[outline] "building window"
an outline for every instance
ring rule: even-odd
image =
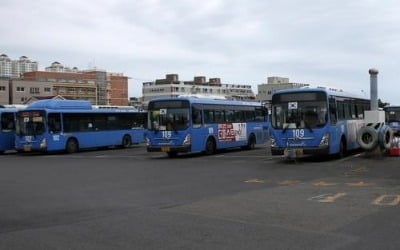
[[[16,92],[24,92],[25,90],[25,88],[23,87],[16,87]]]
[[[44,92],[51,92],[51,88],[47,87],[45,87],[44,90]]]
[[[2,92],[6,91],[6,87],[4,86],[0,86],[0,91]]]
[[[30,90],[30,94],[39,94],[40,92],[38,87],[31,87]]]

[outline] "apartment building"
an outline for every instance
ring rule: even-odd
[[[12,77],[12,61],[7,55],[3,54],[1,55],[0,56],[0,77],[8,77],[6,78]]]
[[[15,78],[19,78],[22,74],[26,72],[37,71],[38,69],[38,63],[35,61],[31,61],[28,57],[24,56],[22,56],[17,60],[13,60],[9,58],[6,54],[1,54],[0,57],[0,77]]]
[[[50,72],[69,72],[78,73],[79,71],[80,70],[76,67],[70,68],[71,67],[66,67],[60,63],[56,61],[49,66],[45,68],[45,71]]]
[[[206,76],[195,76],[192,81],[180,81],[178,74],[167,74],[165,79],[158,79],[152,82],[144,82],[142,90],[143,96],[143,101],[146,102],[157,97],[176,97],[182,95],[198,95],[218,97],[223,97],[228,99],[251,100],[255,100],[255,95],[251,89],[251,85],[235,84],[222,84],[220,78],[211,78],[207,81]]]

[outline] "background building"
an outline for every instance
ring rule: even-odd
[[[89,100],[93,104],[97,104],[97,88],[95,80],[81,73],[52,72],[42,71],[33,72],[25,73],[23,77],[22,81],[27,81],[31,84],[40,85],[48,85],[52,87],[50,93],[46,93],[47,96],[52,95],[59,95],[64,97],[68,99],[80,99]],[[35,95],[30,95],[25,99],[27,99]],[[18,99],[13,99],[14,102],[17,103]],[[32,93],[26,93],[27,95]]]
[[[299,83],[293,83],[289,82],[289,78],[287,78],[274,76],[272,77],[268,77],[267,79],[267,83],[265,83],[258,85],[258,93],[256,97],[256,100],[261,102],[270,103],[272,99],[272,95],[275,91],[283,89],[298,88],[304,87],[306,86],[310,86],[309,84]]]
[[[21,56],[18,60],[12,60],[4,53],[0,57],[0,104],[23,104],[28,100],[40,99],[47,96],[48,97],[60,96],[67,99],[85,99],[96,105],[113,105],[126,106],[129,104],[128,89],[128,78],[121,73],[111,73],[104,70],[100,70],[94,69],[81,71],[77,67],[69,68],[56,61],[42,71],[38,71],[38,63],[29,59],[25,56]]]
[[[19,78],[22,74],[26,72],[37,71],[38,69],[38,63],[34,61],[31,61],[28,57],[24,56],[22,56],[17,60],[11,60],[6,54],[2,54],[1,56],[0,54],[0,77],[7,78]]]
[[[120,73],[111,73],[104,70],[93,69],[85,70],[80,70],[76,67],[66,67],[56,60],[43,71],[38,71],[38,63],[29,59],[25,56],[21,56],[18,60],[12,60],[4,53],[0,57],[0,104],[23,104],[29,100],[58,96],[67,99],[81,99],[88,100],[95,105],[113,105],[124,106],[131,105],[144,107],[149,100],[159,97],[176,97],[182,95],[196,95],[247,101],[257,101],[269,103],[273,94],[276,90],[309,86],[309,84],[289,82],[289,78],[279,77],[268,77],[267,82],[259,85],[257,97],[253,92],[250,85],[242,84],[222,84],[220,78],[207,78],[203,76],[195,76],[191,81],[180,81],[178,74],[167,74],[165,78],[143,83],[142,89],[143,97],[129,100],[128,85],[128,77]]]
[[[27,80],[13,79],[14,80],[10,80],[11,92],[11,98],[12,102],[9,104],[25,104],[27,100],[34,96],[41,97],[47,96],[51,96],[53,95],[52,91],[53,83],[49,82],[43,82],[31,81]]]
[[[218,97],[223,97],[229,99],[247,100],[245,101],[255,100],[255,95],[251,89],[251,85],[227,84],[222,84],[220,78],[210,78],[208,82],[205,76],[195,76],[192,81],[180,81],[178,74],[167,74],[165,79],[158,79],[153,82],[144,82],[142,90],[143,94],[143,101],[146,102],[157,97],[176,97],[182,95],[198,95]]]
[[[45,71],[54,72],[71,72],[78,73],[79,71],[77,67],[69,68],[70,67],[65,67],[60,63],[56,61],[57,62],[53,62],[50,66],[45,68]]]
[[[129,104],[128,95],[128,78],[121,73],[110,73],[103,70],[85,70],[87,71],[71,72],[58,72],[40,71],[25,73],[23,77],[24,80],[34,81],[44,83],[52,83],[52,90],[53,95],[59,95],[69,99],[83,99],[91,101],[92,104],[101,105],[118,105],[125,106]]]
[[[10,104],[10,95],[9,80],[4,80],[0,79],[0,105],[6,104]]]

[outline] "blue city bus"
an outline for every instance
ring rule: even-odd
[[[254,148],[255,144],[264,143],[268,136],[268,128],[267,111],[262,104],[255,102],[249,102],[190,97],[176,97],[172,98],[163,98],[151,100],[148,105],[147,152],[165,152],[170,157],[176,157],[178,153],[197,153],[202,152],[206,154],[214,154],[216,150],[239,147],[250,149]]]
[[[89,101],[81,100],[49,100],[37,101],[30,105],[24,110],[17,112],[16,117],[16,126],[15,147],[18,152],[40,152],[65,151],[69,153],[73,153],[84,149],[88,149],[112,147],[129,147],[133,144],[142,143],[145,141],[145,127],[147,123],[147,112],[139,111],[135,109],[103,109],[93,108]]]
[[[16,108],[10,108],[0,107],[0,154],[2,154],[6,151],[10,150],[14,150],[15,130],[15,115],[18,109]]]
[[[270,131],[271,145],[271,151],[272,155],[284,155],[290,158],[295,158],[307,155],[330,155],[339,157],[343,157],[348,150],[356,149],[360,147],[357,141],[357,133],[364,124],[364,110],[369,110],[371,100],[340,91],[331,90],[323,88],[298,88],[277,91],[272,95],[271,110],[271,127]]]
[[[394,135],[399,136],[400,134],[400,106],[390,105],[389,106],[385,106],[383,109],[385,112],[385,121],[387,125],[391,128],[394,134]]]

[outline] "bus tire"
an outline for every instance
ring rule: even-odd
[[[179,152],[167,152],[168,157],[171,158],[176,158],[178,153]]]
[[[216,145],[215,141],[211,136],[209,139],[208,137],[205,147],[205,154],[207,155],[211,155],[215,153],[216,149]]]
[[[66,144],[66,152],[70,154],[78,152],[79,148],[79,145],[76,139],[75,138],[72,138],[68,139],[68,140]]]
[[[357,136],[357,140],[359,144],[361,147],[362,148],[366,150],[371,150],[375,148],[377,146],[378,142],[378,132],[373,127],[367,126],[361,128]]]
[[[337,154],[337,159],[340,159],[346,156],[347,150],[346,141],[344,137],[342,137],[340,141],[339,148],[339,150]]]
[[[132,142],[131,136],[129,135],[124,135],[122,139],[122,146],[123,148],[127,148],[131,146]]]
[[[383,126],[379,132],[378,135],[378,141],[380,146],[384,149],[390,149],[391,145],[392,137],[393,137],[391,128],[387,126]]]
[[[256,140],[255,136],[253,135],[255,134],[251,134],[248,140],[248,145],[247,143],[246,149],[251,150],[255,148]]]

